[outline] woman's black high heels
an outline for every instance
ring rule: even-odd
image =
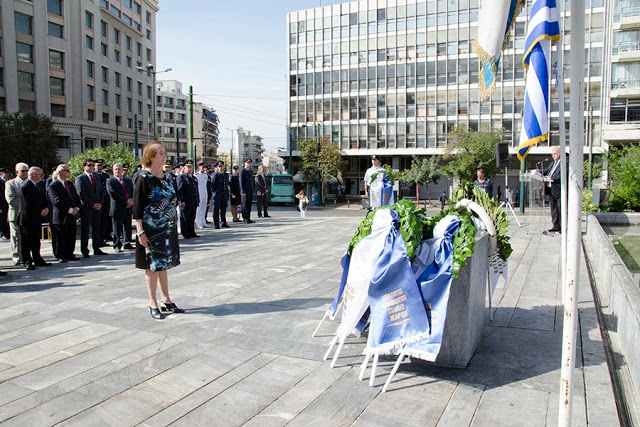
[[[149,307],[149,310],[152,318],[159,320],[163,320],[166,316],[166,315],[160,312],[160,311],[157,307],[155,308]]]
[[[185,310],[177,307],[173,302],[161,302],[160,305],[160,309],[162,312],[175,313],[185,313]]]

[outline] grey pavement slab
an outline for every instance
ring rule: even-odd
[[[364,213],[354,209],[312,209],[304,221],[288,208],[273,208],[274,218],[223,230],[201,229],[201,238],[181,242],[182,265],[169,272],[171,297],[189,312],[173,315],[160,322],[149,317],[143,274],[134,268],[131,251],[24,272],[12,267],[7,241],[0,241],[0,269],[11,272],[0,281],[0,421],[8,425],[195,425],[252,425],[259,426],[308,425],[408,425],[431,426],[494,425],[554,425],[557,419],[562,333],[562,290],[559,278],[559,238],[541,235],[549,220],[544,217],[523,217],[524,228],[510,227],[514,251],[509,263],[508,287],[500,285],[493,297],[494,320],[489,322],[488,309],[482,339],[467,369],[443,368],[414,359],[403,362],[387,393],[380,393],[395,358],[381,357],[373,388],[357,378],[367,336],[349,338],[334,369],[321,359],[339,322],[325,321],[315,338],[310,336],[334,297],[341,276],[340,261]],[[576,425],[615,425],[618,421],[597,318],[586,272],[581,272],[579,341],[574,394]],[[44,258],[52,259],[50,245],[44,241]]]

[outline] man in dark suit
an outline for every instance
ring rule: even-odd
[[[222,215],[222,208],[224,203],[226,207],[225,183],[227,179],[221,171],[220,161],[214,164],[214,172],[211,177],[211,186],[213,190],[213,220],[216,229],[220,229],[222,223],[225,228],[229,227],[225,220],[221,221]]]
[[[233,218],[233,222],[242,222],[238,217],[238,207],[241,203],[241,196],[239,180],[239,165],[233,165],[232,170],[232,174],[229,180],[229,193],[231,210]]]
[[[561,232],[561,213],[560,209],[561,205],[561,180],[563,179],[561,174],[560,155],[558,147],[554,147],[552,151],[553,162],[544,169],[542,173],[547,186],[550,190],[550,207],[552,219],[552,228],[546,232]],[[567,155],[566,162],[567,160],[567,174],[568,172],[568,163],[569,159]]]
[[[133,204],[133,186],[132,181],[124,178],[124,171],[122,163],[115,163],[113,167],[113,172],[114,176],[107,181],[107,191],[110,196],[110,206],[109,215],[112,219],[113,239],[113,247],[114,251],[122,251],[126,245],[132,246],[129,241],[131,235],[127,231],[126,222]],[[131,220],[129,217],[129,227],[131,227]]]
[[[51,265],[42,258],[40,254],[40,244],[42,220],[49,212],[45,195],[38,184],[43,178],[43,174],[41,169],[37,167],[30,167],[28,174],[28,179],[24,180],[20,188],[19,203],[19,223],[22,240],[22,259],[24,267],[28,270],[34,270],[36,266],[47,266]]]
[[[192,238],[199,237],[195,232],[195,220],[196,212],[199,202],[198,184],[196,178],[192,176],[193,170],[193,161],[187,160],[184,165],[183,171],[176,179],[178,190],[178,199],[182,201],[181,217],[180,218],[181,230],[183,237],[187,239]]]
[[[269,195],[269,185],[265,174],[266,168],[265,166],[260,166],[260,173],[256,175],[255,179],[256,189],[257,203],[257,207],[258,217],[261,218],[263,217],[268,218],[270,217],[267,211],[268,207]]]
[[[79,259],[74,254],[76,243],[76,222],[80,207],[80,199],[73,184],[68,180],[71,174],[69,167],[65,164],[61,164],[56,169],[54,175],[58,177],[53,179],[47,189],[47,195],[52,209],[51,218],[52,240],[57,243],[53,246],[53,251],[54,255],[60,262],[75,261]]]
[[[253,181],[254,183],[253,173],[251,167],[252,163],[252,159],[249,158],[244,161],[244,168],[240,172],[239,180],[241,193],[243,222],[247,224],[253,223],[250,217],[252,204],[253,192]]]
[[[112,225],[109,219],[110,205],[110,198],[106,188],[107,182],[110,178],[109,174],[104,169],[104,159],[95,159],[95,174],[99,176],[101,179],[103,189],[104,201],[102,204],[101,213],[101,246],[107,246],[106,240],[111,240],[112,229]]]
[[[9,233],[8,213],[9,205],[6,198],[5,193],[5,188],[10,176],[9,170],[6,168],[0,168],[0,238],[5,239],[9,239]]]
[[[95,165],[94,161],[90,159],[84,159],[83,164],[84,172],[76,178],[76,186],[81,202],[80,217],[81,215],[81,251],[84,258],[89,258],[88,239],[91,232],[93,250],[95,255],[107,255],[100,249],[101,243],[101,210],[104,199],[101,177],[93,173]]]

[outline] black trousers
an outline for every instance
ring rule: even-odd
[[[181,232],[184,237],[192,237],[196,235],[195,230],[195,222],[196,212],[197,206],[186,206],[182,208],[180,222],[181,220]]]
[[[226,216],[228,200],[227,199],[223,199],[221,203],[220,210],[220,216],[221,224],[223,225],[227,225]]]
[[[552,228],[559,230],[561,229],[561,194],[556,195],[550,194],[550,207],[552,219]]]
[[[73,223],[57,224],[51,224],[53,253],[56,258],[67,260],[73,258],[76,244],[76,229],[75,220]]]
[[[252,200],[252,195],[248,194],[246,196],[242,196],[242,213],[243,221],[246,222],[252,218],[250,218],[251,214]]]
[[[214,198],[213,203],[213,220],[215,227],[219,227],[221,223],[220,218],[224,218],[223,214],[226,214],[226,201],[221,198]],[[222,223],[226,223],[226,220],[223,220]],[[222,212],[224,208],[224,213]]]
[[[132,235],[132,213],[131,209],[128,209],[127,213],[124,220],[124,243],[127,244],[132,244],[134,241]]]
[[[258,195],[257,198],[257,207],[258,217],[267,216],[268,216],[268,211],[267,213],[268,205],[268,196],[266,195]]]
[[[112,223],[109,219],[109,208],[108,204],[102,207],[101,212],[101,240],[103,241],[110,240],[111,235],[112,231]]]
[[[95,252],[100,250],[101,236],[101,210],[95,210],[89,207],[83,207],[81,210],[81,253],[84,255],[89,253],[88,245],[89,235],[91,233],[93,251]]]
[[[0,235],[7,237],[5,238],[9,238],[10,233],[8,219],[7,221],[8,208],[0,210]]]
[[[125,219],[125,215],[115,215],[111,217],[112,228],[113,234],[113,248],[120,248],[124,246],[125,242],[125,231],[124,227]]]
[[[36,262],[43,260],[40,254],[41,242],[41,233],[42,231],[40,223],[28,223],[30,224],[20,225],[20,229],[22,246],[22,261],[25,265],[29,263]]]

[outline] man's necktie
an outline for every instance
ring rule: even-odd
[[[71,198],[71,195],[68,183],[69,182],[65,181],[65,189],[70,198]]]
[[[120,183],[125,193],[126,198],[128,201],[129,197],[128,192],[124,183],[122,179],[120,179]]]
[[[91,175],[90,174],[90,178],[92,186],[94,189],[94,190],[96,189],[94,177]]]

